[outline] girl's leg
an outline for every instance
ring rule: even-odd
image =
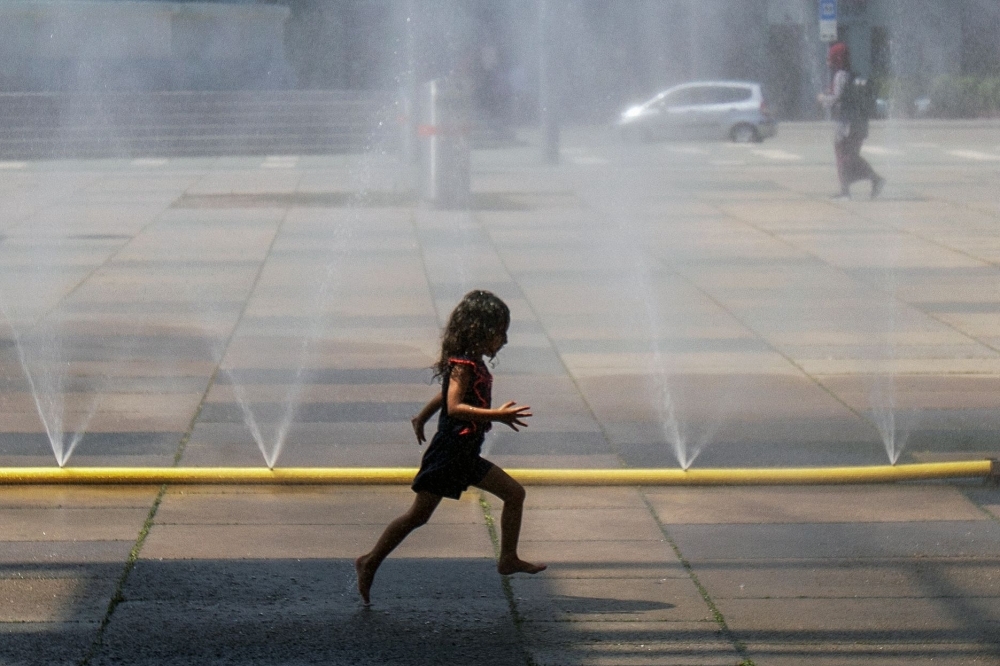
[[[390,522],[370,552],[357,558],[355,564],[358,580],[358,590],[365,604],[370,603],[370,590],[376,571],[384,560],[406,537],[409,533],[427,522],[442,499],[441,496],[422,491],[417,493],[413,503],[407,512]]]
[[[503,501],[501,520],[501,544],[497,570],[500,574],[505,575],[522,572],[535,574],[545,569],[546,565],[527,562],[518,558],[517,551],[525,494],[523,487],[499,467],[493,466],[477,487],[495,495]]]

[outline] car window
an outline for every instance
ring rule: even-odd
[[[705,99],[703,103],[710,104],[718,104],[735,103],[749,100],[752,96],[752,92],[750,88],[744,87],[734,87],[718,86],[704,89],[705,95]]]
[[[672,92],[666,95],[663,100],[663,105],[667,107],[686,106],[699,103],[696,97],[696,93],[702,89],[696,88],[684,88]]]

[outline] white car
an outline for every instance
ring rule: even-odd
[[[626,109],[615,124],[623,137],[630,140],[685,139],[727,139],[737,142],[758,142],[777,133],[777,123],[768,110],[760,84],[741,81],[710,81],[685,83],[665,90],[646,102]]]

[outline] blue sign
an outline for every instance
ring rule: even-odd
[[[836,0],[819,0],[819,33],[821,41],[831,43],[836,41],[838,37],[837,14],[837,4]]]

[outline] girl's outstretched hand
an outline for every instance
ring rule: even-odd
[[[420,445],[426,442],[424,427],[424,421],[418,416],[411,418],[411,423],[419,445]]]
[[[498,408],[499,415],[495,420],[505,424],[513,430],[518,431],[518,426],[523,427],[527,427],[527,423],[521,420],[533,416],[528,405],[517,406],[515,401],[509,401]]]

